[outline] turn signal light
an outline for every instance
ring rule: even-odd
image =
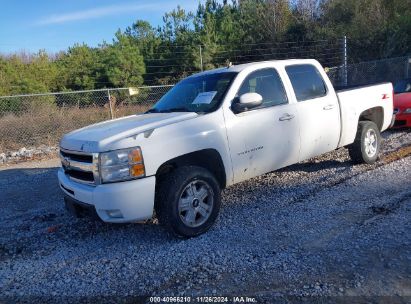
[[[130,166],[130,175],[134,177],[137,177],[144,176],[145,172],[145,169],[143,164],[135,164]]]
[[[141,163],[143,161],[142,154],[140,149],[135,149],[130,152],[129,157],[130,163]]]

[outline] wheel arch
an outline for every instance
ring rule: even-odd
[[[225,168],[222,158],[220,154],[217,150],[213,149],[204,149],[193,152],[185,154],[169,160],[164,163],[160,165],[155,174],[157,180],[161,180],[163,176],[171,172],[177,168],[183,166],[196,166],[204,168],[211,172],[216,178],[220,185],[221,189],[225,189],[227,180]]]
[[[375,107],[366,110],[361,113],[359,117],[359,121],[357,122],[364,121],[371,121],[375,123],[381,132],[384,124],[384,111],[383,107]]]

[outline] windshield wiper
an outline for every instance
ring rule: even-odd
[[[144,114],[153,113],[159,113],[159,110],[158,110],[154,108],[150,109],[148,111],[144,112]]]
[[[154,108],[149,110],[146,112],[144,113],[163,113],[180,112],[194,112],[187,109],[188,108],[180,107],[175,107],[177,108],[172,108],[168,109],[160,110]]]
[[[193,112],[187,109],[188,108],[180,107],[174,107],[176,108],[172,108],[159,111],[163,113],[176,112]]]
[[[164,113],[181,112],[195,112],[190,110],[184,107],[176,107],[174,108],[173,108],[161,110],[155,108],[149,109],[149,110],[145,112],[145,114],[152,113]]]

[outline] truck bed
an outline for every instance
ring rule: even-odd
[[[336,93],[340,93],[352,90],[360,89],[364,89],[370,87],[378,86],[386,84],[391,84],[388,82],[383,82],[379,83],[363,85],[359,85],[341,86],[334,86]]]
[[[338,146],[340,147],[348,145],[354,142],[357,131],[358,122],[361,116],[367,118],[366,115],[374,115],[380,123],[376,123],[382,132],[390,126],[393,112],[393,88],[391,83],[382,83],[384,84],[370,85],[353,88],[348,88],[336,91],[340,106],[341,113],[342,127],[340,141]]]

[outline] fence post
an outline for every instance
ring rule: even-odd
[[[406,69],[405,74],[406,72],[405,78],[409,78],[410,77],[409,74],[410,76],[409,72],[411,63],[411,56],[407,58],[406,67]]]
[[[344,36],[344,44],[343,48],[344,64],[343,62],[344,70],[344,85],[347,86],[348,86],[348,63],[347,46],[347,36]]]
[[[199,47],[200,61],[201,71],[203,71],[203,60],[202,51],[202,47],[200,44]]]
[[[112,104],[111,100],[110,89],[107,89],[107,92],[109,104],[111,119],[114,119],[114,116]]]

